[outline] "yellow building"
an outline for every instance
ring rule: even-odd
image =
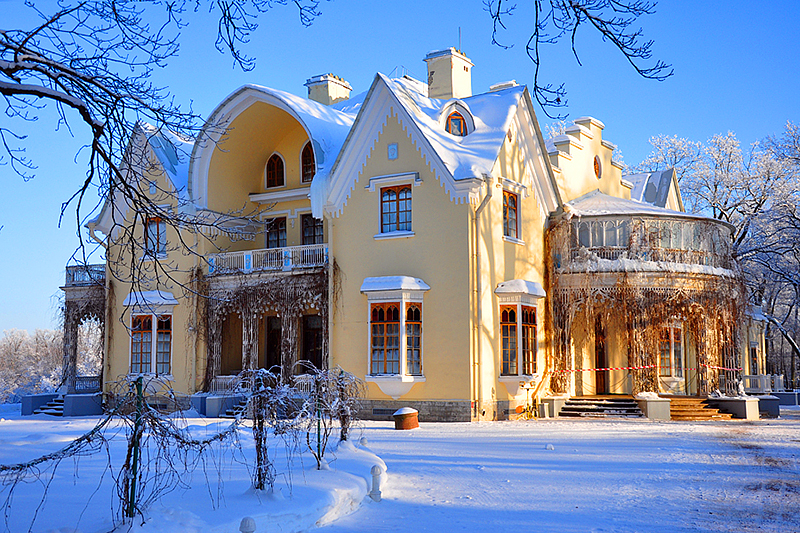
[[[735,385],[742,350],[732,349],[743,323],[743,288],[727,247],[729,229],[725,223],[685,213],[673,171],[625,177],[613,157],[614,145],[602,138],[603,124],[594,118],[579,118],[560,136],[545,142],[527,88],[512,81],[492,86],[488,92],[472,95],[470,59],[453,48],[427,54],[428,84],[406,76],[395,80],[378,73],[367,91],[351,99],[349,83],[329,73],[307,80],[309,99],[254,85],[238,88],[213,111],[198,142],[190,143],[143,126],[130,144],[127,170],[130,184],[143,190],[151,215],[144,217],[119,194],[113,195],[89,229],[107,247],[104,384],[133,374],[160,375],[177,390],[196,397],[199,409],[225,392],[239,371],[256,368],[279,368],[284,380],[301,380],[307,366],[341,367],[368,382],[363,417],[384,417],[402,406],[414,406],[424,420],[495,420],[514,415],[516,408],[560,395],[633,394],[644,391],[696,395]],[[201,224],[171,225],[152,215],[154,207],[166,217],[185,217]]]

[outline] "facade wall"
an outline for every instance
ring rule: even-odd
[[[361,377],[369,373],[369,306],[367,296],[359,291],[365,278],[383,276],[409,276],[421,279],[432,288],[423,297],[423,373],[427,381],[414,384],[404,401],[423,399],[470,399],[470,327],[469,252],[468,231],[471,206],[453,203],[395,116],[389,116],[376,140],[372,153],[359,174],[351,194],[340,216],[329,219],[330,245],[335,263],[332,304],[331,362]],[[421,184],[412,186],[412,230],[415,236],[407,238],[375,239],[380,233],[380,185],[372,192],[366,189],[371,177],[418,172]],[[389,399],[374,383],[369,383],[369,399]],[[388,145],[395,143],[398,148],[398,159],[388,160]]]

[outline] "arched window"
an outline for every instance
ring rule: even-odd
[[[310,183],[313,179],[315,172],[315,161],[313,149],[311,142],[307,142],[303,149],[301,159],[302,170],[301,175],[301,181],[304,183]]]
[[[460,136],[467,136],[467,127],[466,122],[463,116],[459,112],[455,111],[448,116],[445,127],[447,132],[453,135]]]
[[[267,162],[266,173],[267,188],[283,186],[285,182],[284,179],[284,164],[282,158],[277,154],[273,154]]]

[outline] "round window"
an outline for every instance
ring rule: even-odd
[[[600,179],[602,176],[602,168],[599,156],[595,156],[593,165],[594,167],[594,172],[597,179]]]

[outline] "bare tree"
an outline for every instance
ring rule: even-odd
[[[59,125],[79,135],[89,153],[86,175],[73,196],[62,204],[62,217],[73,205],[79,228],[87,213],[96,206],[83,206],[88,190],[97,187],[101,201],[121,197],[135,215],[134,224],[155,216],[176,228],[194,224],[214,224],[215,220],[194,218],[185,214],[178,216],[160,206],[127,173],[145,160],[143,155],[133,155],[143,161],[131,161],[132,142],[138,131],[149,137],[160,136],[170,142],[173,138],[194,140],[201,130],[202,122],[196,113],[179,105],[167,90],[152,84],[152,71],[163,67],[177,54],[180,37],[193,11],[207,11],[218,18],[217,50],[231,54],[235,63],[245,70],[253,68],[255,60],[241,50],[256,29],[258,16],[276,7],[290,6],[298,10],[301,24],[310,25],[318,15],[318,0],[235,0],[162,2],[155,0],[62,0],[50,11],[44,11],[31,2],[25,5],[38,16],[39,23],[30,28],[0,29],[0,94],[4,99],[7,122],[0,125],[0,164],[9,164],[24,180],[32,177],[36,167],[25,155],[25,137],[18,133],[21,122],[38,120],[46,106],[54,106],[59,116]],[[83,237],[76,261],[85,263]]]
[[[535,66],[532,93],[549,118],[555,118],[547,109],[567,106],[565,86],[543,82],[540,76],[542,61],[542,45],[553,45],[564,39],[568,41],[577,62],[581,64],[576,45],[576,38],[581,27],[593,28],[604,41],[610,42],[642,77],[662,81],[673,74],[671,66],[658,59],[651,67],[645,64],[652,59],[653,40],[644,40],[642,29],[635,26],[640,17],[654,13],[656,3],[648,0],[533,0],[533,19],[527,23],[530,28],[530,36],[525,46],[526,52]],[[507,20],[515,13],[518,4],[505,0],[484,0],[484,5],[492,20],[492,43],[503,48],[514,46],[503,44],[498,40],[501,31],[506,29]]]

